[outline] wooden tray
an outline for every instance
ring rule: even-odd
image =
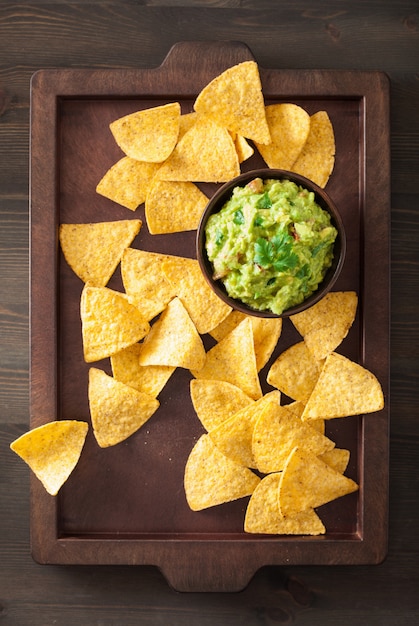
[[[202,428],[192,408],[189,393],[190,372],[178,369],[159,398],[162,405],[149,423],[125,442],[108,449],[100,449],[90,432],[77,467],[56,498],[49,496],[35,477],[31,478],[31,541],[33,558],[41,564],[151,564],[160,568],[171,586],[180,591],[234,591],[242,589],[261,565],[375,564],[385,559],[387,544],[389,382],[389,87],[386,76],[377,72],[259,69],[266,103],[286,101],[303,105],[310,114],[322,109],[328,110],[336,135],[336,165],[327,189],[342,213],[347,232],[348,255],[336,289],[354,289],[360,297],[356,322],[339,350],[375,373],[384,387],[387,408],[376,414],[330,421],[326,432],[341,446],[352,450],[348,475],[360,483],[360,491],[321,507],[320,513],[328,532],[320,537],[253,536],[242,532],[246,499],[197,513],[189,510],[183,493],[183,471],[187,457]],[[31,428],[61,417],[90,421],[87,398],[88,368],[82,356],[79,302],[82,284],[65,263],[56,240],[59,222],[84,222],[143,217],[144,225],[133,247],[194,257],[195,232],[152,237],[147,233],[142,206],[134,214],[95,193],[96,184],[107,169],[122,156],[111,135],[107,124],[126,113],[171,101],[179,101],[184,112],[190,111],[198,91],[225,68],[254,57],[246,45],[238,42],[198,43],[192,42],[175,45],[159,68],[140,70],[40,70],[32,79],[31,133]],[[271,362],[277,354],[299,338],[288,319]],[[245,163],[246,170],[261,165],[258,156]],[[118,270],[108,286],[122,288]],[[96,364],[110,373],[108,361]],[[266,380],[266,367],[260,378]]]

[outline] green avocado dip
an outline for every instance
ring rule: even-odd
[[[300,304],[317,289],[333,260],[333,247],[338,232],[331,223],[330,215],[316,203],[314,194],[288,180],[264,180],[256,178],[243,187],[234,187],[230,201],[226,202],[220,211],[209,218],[205,230],[207,255],[214,268],[214,279],[222,281],[229,296],[239,300],[257,310],[269,310],[278,315],[293,306]]]

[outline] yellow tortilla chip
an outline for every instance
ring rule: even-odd
[[[264,473],[269,473],[284,470],[289,454],[295,446],[311,451],[317,456],[335,447],[335,443],[323,435],[303,422],[284,406],[276,407],[269,404],[262,412],[254,427],[252,448],[257,469]]]
[[[59,228],[59,239],[64,256],[68,264],[82,281],[97,287],[104,287],[109,281],[121,259],[124,250],[131,245],[133,240],[139,232],[142,224],[141,220],[122,220],[109,222],[70,224],[61,224]]]
[[[179,102],[173,102],[168,104],[141,110],[118,119],[110,124],[110,129],[118,145],[127,156],[140,161],[160,163],[167,159],[173,150],[178,139],[181,109]]]
[[[253,404],[255,401],[247,395],[238,387],[224,381],[200,379],[192,379],[190,383],[190,394],[194,409],[203,427],[208,431],[212,430],[231,417],[238,411],[246,406]]]
[[[142,348],[140,343],[136,343],[111,356],[111,362],[112,372],[115,379],[127,385],[156,398],[171,376],[175,369],[173,366],[162,366],[156,365],[142,366],[138,363]]]
[[[325,187],[333,170],[334,165],[335,145],[334,133],[332,124],[326,111],[320,111],[311,116],[310,121],[310,130],[305,144],[300,154],[292,167],[292,171],[304,176],[314,182],[321,187]]]
[[[374,412],[381,410],[384,405],[384,398],[382,389],[378,380],[370,371],[340,354],[332,353],[327,357],[322,371],[310,397],[301,418],[303,421],[321,418],[329,419]]]
[[[110,356],[139,341],[148,333],[150,326],[137,308],[129,303],[124,295],[106,287],[92,287],[86,284],[82,293],[80,311],[81,315],[84,358],[86,362],[97,361]]]
[[[295,447],[290,454],[285,467],[282,473],[279,485],[279,507],[282,515],[292,515],[301,511],[321,506],[333,500],[358,490],[358,486],[356,482],[344,476],[318,458],[310,451]]]
[[[153,325],[142,345],[139,360],[140,365],[162,365],[200,370],[203,366],[206,358],[205,351],[202,341],[191,319],[179,298],[173,298],[159,318]]]
[[[178,143],[187,131],[194,125],[198,118],[198,114],[193,111],[193,112],[182,114],[180,118],[180,126],[179,130]]]
[[[99,182],[96,188],[97,193],[133,211],[146,200],[146,195],[154,177],[161,165],[153,163],[148,163],[127,157],[123,157],[108,170]]]
[[[246,138],[236,133],[230,132],[230,134],[232,137],[238,157],[240,164],[249,158],[254,154],[254,150],[252,146],[247,142]]]
[[[344,473],[346,469],[349,462],[350,456],[350,451],[346,449],[338,448],[334,448],[331,450],[329,450],[319,456],[319,459],[326,463],[330,466],[336,471],[342,474]]]
[[[80,457],[88,430],[88,424],[82,421],[70,420],[61,420],[48,423],[28,431],[10,444],[10,448],[25,461],[43,485],[49,494],[55,496],[73,471]]]
[[[246,511],[244,526],[244,532],[262,534],[307,535],[318,535],[323,534],[327,531],[320,519],[313,509],[308,509],[292,515],[284,517],[280,515],[278,500],[279,485],[281,473],[273,473],[264,477],[255,489],[249,501]]]
[[[88,391],[90,412],[95,437],[99,446],[103,448],[115,445],[128,438],[149,420],[159,406],[159,401],[147,394],[139,391],[114,379],[103,371],[92,367],[89,371],[89,386]]]
[[[243,321],[228,335],[207,352],[205,364],[200,370],[191,370],[192,375],[199,379],[210,379],[223,380],[241,388],[249,396],[255,400],[261,398],[262,393],[258,376],[254,346],[252,324],[248,318]]]
[[[307,402],[318,379],[323,362],[316,361],[303,341],[291,346],[280,354],[271,367],[267,375],[267,382],[274,387],[278,388],[286,395],[295,400],[303,403]]]
[[[234,132],[247,138],[265,144],[269,143],[270,139],[269,129],[266,119],[264,101],[261,82],[257,64],[253,61],[246,61],[229,68],[207,84],[198,96],[194,104],[194,109],[199,113],[209,116],[219,124]]]
[[[150,234],[163,234],[196,230],[203,212],[209,199],[194,183],[185,181],[168,181],[156,180],[152,185],[148,193],[145,204],[145,213],[147,224]]]
[[[265,145],[256,143],[257,147],[264,160],[269,167],[290,170],[301,152],[306,142],[310,128],[310,115],[301,107],[291,103],[280,103],[267,106],[265,110],[271,138],[271,142]]]
[[[172,286],[176,294],[181,300],[200,334],[205,334],[209,332],[223,320],[230,313],[231,308],[218,297],[208,285],[201,271],[197,260],[188,258],[172,256],[164,261],[162,265],[162,270],[167,279]]]
[[[193,511],[197,511],[245,497],[252,493],[260,480],[252,471],[237,464],[223,455],[213,443],[209,435],[202,435],[193,448],[189,456],[185,467],[184,484],[186,498],[189,506]]]
[[[171,155],[160,168],[157,175],[158,180],[202,182],[225,182],[240,174],[239,162],[233,141],[227,130],[209,119],[199,118],[193,126],[187,131],[179,142]]]
[[[356,313],[358,300],[356,292],[352,291],[331,292],[310,308],[300,313],[293,315],[290,319],[298,331],[303,337],[307,347],[317,360],[323,359],[337,348],[348,333],[354,321]]]

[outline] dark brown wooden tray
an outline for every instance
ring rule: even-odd
[[[266,102],[288,101],[303,105],[309,113],[326,108],[334,125],[336,140],[336,165],[327,189],[341,211],[347,231],[348,255],[336,289],[355,289],[360,297],[356,322],[339,350],[375,373],[383,385],[387,405],[380,413],[330,421],[326,430],[338,445],[352,450],[348,475],[360,483],[360,491],[322,507],[320,513],[328,532],[322,537],[259,537],[242,532],[246,499],[197,513],[189,510],[183,493],[183,471],[191,446],[202,431],[189,397],[189,372],[178,369],[160,396],[161,406],[146,426],[120,445],[101,450],[90,432],[77,467],[56,498],[49,496],[35,477],[31,481],[31,541],[33,558],[40,563],[154,565],[160,568],[171,586],[180,591],[234,591],[242,589],[260,567],[267,565],[374,564],[384,560],[387,548],[389,387],[389,248],[390,190],[389,155],[389,87],[387,77],[378,72],[259,69]],[[193,257],[195,233],[149,236],[141,206],[134,214],[95,193],[96,184],[107,169],[122,156],[108,129],[109,122],[128,112],[175,100],[181,103],[183,112],[189,111],[199,90],[227,67],[254,57],[246,45],[238,42],[199,43],[191,42],[174,45],[160,68],[137,70],[41,70],[32,77],[31,116],[31,428],[58,418],[90,420],[87,399],[88,364],[83,361],[79,305],[82,284],[63,260],[57,241],[58,223],[143,218],[144,225],[133,246]],[[299,338],[287,319],[275,355]],[[122,288],[118,270],[109,285]],[[258,157],[252,157],[245,169],[259,166]],[[108,361],[97,365],[110,372]]]

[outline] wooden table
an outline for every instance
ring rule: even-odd
[[[419,17],[416,1],[387,2],[307,3],[264,0],[206,2],[201,0],[135,2],[128,0],[111,2],[74,0],[70,2],[0,3],[0,194],[2,274],[0,303],[1,337],[0,387],[1,433],[1,529],[0,617],[5,624],[124,624],[304,624],[380,625],[416,624],[419,617],[418,582],[419,516],[417,466],[418,312],[417,282],[419,226],[415,203],[418,199],[419,167],[417,152],[419,125]],[[173,44],[179,41],[207,41],[237,40],[248,45],[261,67],[279,69],[379,70],[387,73],[391,87],[391,196],[392,252],[390,484],[388,557],[381,565],[343,566],[271,566],[261,569],[241,593],[178,593],[170,589],[161,573],[152,566],[48,566],[35,564],[30,555],[28,467],[9,451],[10,442],[29,428],[29,243],[29,100],[31,75],[40,68],[150,68],[159,66]]]

